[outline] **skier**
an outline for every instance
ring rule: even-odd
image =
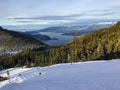
[[[41,74],[43,73],[39,72],[39,76],[41,76]]]
[[[9,77],[10,73],[11,72],[7,71],[7,74],[9,81],[10,84],[10,75]]]
[[[10,72],[8,70],[7,73],[8,77],[10,74]]]

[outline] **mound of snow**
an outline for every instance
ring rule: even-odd
[[[109,61],[99,61],[83,62],[72,64],[62,64],[54,65],[49,67],[39,68],[41,67],[26,69],[19,68],[13,69],[9,72],[11,73],[9,77],[10,77],[10,82],[9,80],[7,81],[0,82],[0,90],[120,90],[120,60],[113,60]],[[4,71],[2,75],[5,75],[6,71],[5,73]],[[39,74],[40,72],[41,74],[41,75]]]

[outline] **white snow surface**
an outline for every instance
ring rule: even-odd
[[[72,64],[72,65],[68,63],[69,64],[60,64],[47,67],[42,67],[44,68],[39,67],[31,68],[15,68],[9,69],[10,73],[10,80],[5,80],[7,81],[0,82],[0,90],[120,90],[120,60],[118,59],[114,60],[106,61],[97,61],[81,62]],[[5,76],[6,76],[6,72],[7,70],[0,72],[0,75]],[[39,75],[40,71],[43,74]],[[20,74],[22,75],[19,75]]]

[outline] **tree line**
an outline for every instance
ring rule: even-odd
[[[47,50],[46,49],[42,50],[41,49],[41,48],[28,49],[22,52],[18,53],[15,55],[11,57],[2,59],[0,61],[0,69],[14,67],[23,66],[27,65],[28,67],[35,66],[47,66],[60,63],[71,63],[83,61],[97,60],[101,60],[103,59],[107,60],[111,59],[120,58],[120,22],[118,22],[118,23],[109,28],[105,28],[97,31],[91,34],[87,34],[82,36],[79,38],[74,34],[74,39],[69,44],[57,47],[51,48]]]

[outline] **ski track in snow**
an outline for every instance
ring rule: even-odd
[[[13,68],[2,71],[0,71],[0,75],[4,76],[8,76],[6,75],[6,71],[10,70],[10,80],[5,80],[7,81],[0,82],[0,90],[120,90],[120,60],[118,59],[114,60],[108,61],[95,61],[83,62],[75,63],[71,65],[70,63],[68,64],[60,64],[47,67],[42,67],[44,68],[39,67],[31,68]],[[43,74],[39,75],[40,71]]]

